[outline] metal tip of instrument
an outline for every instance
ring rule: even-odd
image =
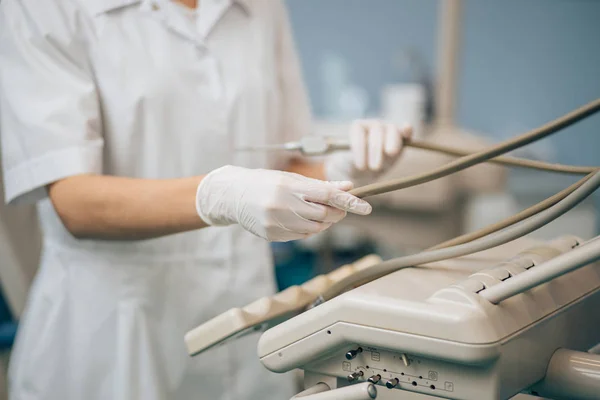
[[[262,145],[250,146],[244,146],[236,147],[234,151],[250,152],[273,151],[290,151],[299,150],[301,147],[299,143],[293,142],[289,142],[291,143],[277,144]]]

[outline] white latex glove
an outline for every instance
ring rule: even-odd
[[[213,226],[222,226],[237,224],[254,234],[270,241],[287,241],[305,238],[322,231],[344,218],[348,212],[364,215],[371,213],[371,206],[366,202],[346,192],[354,187],[351,182],[328,182],[312,179],[296,174],[272,170],[250,169],[232,166],[225,166],[210,173],[204,178],[198,187],[196,199],[197,212],[206,223]]]
[[[361,120],[353,123],[349,133],[351,151],[334,153],[325,160],[325,173],[328,180],[342,181],[348,180],[360,185],[369,183],[390,169],[399,158],[403,148],[403,142],[410,139],[412,135],[412,126],[397,127],[396,125],[374,120]]]

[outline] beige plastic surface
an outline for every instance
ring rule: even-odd
[[[417,268],[410,268],[396,272],[346,293],[287,321],[265,332],[259,341],[258,352],[264,366],[274,372],[284,372],[299,368],[305,371],[306,384],[327,383],[332,389],[348,385],[348,374],[363,372],[355,383],[362,383],[372,376],[381,375],[377,385],[382,399],[403,399],[410,392],[423,396],[431,395],[456,400],[494,400],[511,398],[543,379],[552,356],[558,348],[585,351],[599,342],[600,310],[600,263],[590,264],[494,305],[477,293],[482,287],[505,285],[516,276],[544,267],[545,261],[569,252],[581,242],[578,238],[568,236],[548,243],[521,240],[480,253]],[[394,379],[399,380],[392,390],[385,387],[385,383]],[[350,359],[345,355],[359,347],[363,350]],[[579,389],[568,394],[581,394]]]
[[[481,298],[476,292],[481,290],[481,283],[486,287],[503,284],[502,274],[506,268],[505,263],[490,262],[491,254],[484,253],[436,264],[435,267],[410,268],[398,271],[346,293],[277,326],[264,333],[259,342],[259,354],[261,358],[278,352],[292,343],[296,343],[338,322],[368,326],[384,330],[479,346],[499,342],[572,302],[579,297],[600,287],[600,264],[580,269],[506,301],[500,306],[495,306]],[[553,257],[556,252],[562,253],[569,250],[576,240],[570,236],[559,240],[514,252],[506,249],[514,246],[501,246],[494,251],[501,253],[504,249],[503,259],[518,264],[511,268],[517,274],[520,259],[528,262],[533,259],[539,263]],[[517,253],[522,253],[517,259],[510,257]]]
[[[368,268],[381,262],[380,256],[370,255],[359,260],[354,263],[339,268],[327,275],[320,275],[300,286],[293,286],[270,297],[264,297],[242,308],[233,308],[185,334],[185,341],[189,355],[196,355],[239,334],[249,330],[258,329],[262,326],[293,315],[300,312],[317,298],[319,294],[340,280],[358,271]]]
[[[596,400],[600,398],[600,355],[585,352],[569,350],[563,348],[556,351],[553,355],[548,366],[544,379],[534,387],[535,391],[548,398],[558,400]]]

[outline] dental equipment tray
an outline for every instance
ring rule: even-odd
[[[377,399],[399,399],[404,397],[388,397],[398,389],[447,398],[480,400],[507,399],[543,379],[551,357],[558,348],[586,351],[600,342],[600,264],[595,262],[495,304],[484,299],[479,293],[486,288],[504,284],[513,278],[577,246],[581,241],[574,237],[564,237],[551,242],[538,244],[530,248],[503,247],[461,258],[398,271],[343,294],[272,328],[263,334],[258,344],[258,354],[264,366],[275,372],[284,372],[299,368],[305,370],[305,385],[327,382],[332,387],[348,385],[348,380],[358,382],[370,379],[384,386]]]

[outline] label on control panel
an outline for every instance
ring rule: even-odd
[[[428,374],[428,379],[432,381],[437,381],[438,379],[438,372],[436,371],[429,371]]]
[[[445,382],[444,386],[445,390],[450,391],[448,392],[453,392],[454,388],[454,386],[452,382]]]
[[[350,372],[351,370],[351,363],[349,362],[343,362],[342,365],[343,372],[344,371]]]
[[[380,353],[378,352],[372,351],[371,354],[371,359],[374,361],[380,361]]]

